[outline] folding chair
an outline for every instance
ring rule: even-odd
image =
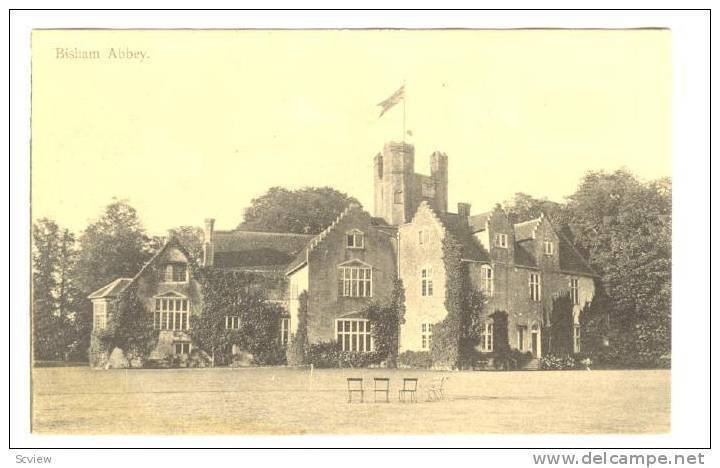
[[[449,378],[447,377],[441,377],[433,380],[430,385],[427,389],[428,395],[428,401],[439,401],[445,399],[444,387],[446,382]]]
[[[375,377],[374,380],[374,392],[375,402],[379,401],[378,400],[378,393],[384,393],[386,398],[385,401],[389,403],[389,390],[390,378],[379,378]]]
[[[348,392],[348,403],[352,403],[352,397],[354,393],[359,393],[360,397],[360,403],[364,402],[364,398],[363,379],[361,378],[347,378]]]
[[[409,395],[411,402],[417,402],[417,390],[418,378],[403,378],[403,387],[399,391],[399,401],[404,402],[406,401],[406,396]]]

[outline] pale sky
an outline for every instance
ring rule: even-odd
[[[611,31],[531,30],[521,31],[35,31],[32,40],[32,187],[33,219],[45,216],[79,232],[115,197],[131,201],[149,232],[157,235],[177,225],[202,225],[204,218],[215,217],[218,230],[236,227],[250,200],[276,185],[292,188],[328,185],[358,198],[368,211],[373,212],[372,159],[386,141],[402,138],[402,105],[396,106],[380,119],[377,104],[406,82],[406,120],[416,152],[416,172],[429,174],[429,154],[438,149],[449,156],[449,198],[451,211],[459,201],[471,202],[473,213],[485,211],[519,191],[560,201],[573,192],[586,170],[627,168],[645,180],[671,175],[670,134],[671,63],[669,30]],[[99,51],[100,59],[58,58],[57,48]],[[143,61],[108,57],[110,48],[146,52]]]

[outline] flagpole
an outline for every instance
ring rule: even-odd
[[[407,98],[405,86],[405,78],[403,81],[403,127],[402,142],[405,143],[406,129],[406,98]]]

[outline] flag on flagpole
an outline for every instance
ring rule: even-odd
[[[381,107],[382,109],[379,117],[382,117],[387,111],[400,102],[404,100],[404,84],[399,89],[386,99],[376,105]]]

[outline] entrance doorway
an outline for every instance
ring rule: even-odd
[[[539,358],[540,356],[540,332],[539,328],[537,324],[532,326],[531,333],[531,351],[534,357]]]

